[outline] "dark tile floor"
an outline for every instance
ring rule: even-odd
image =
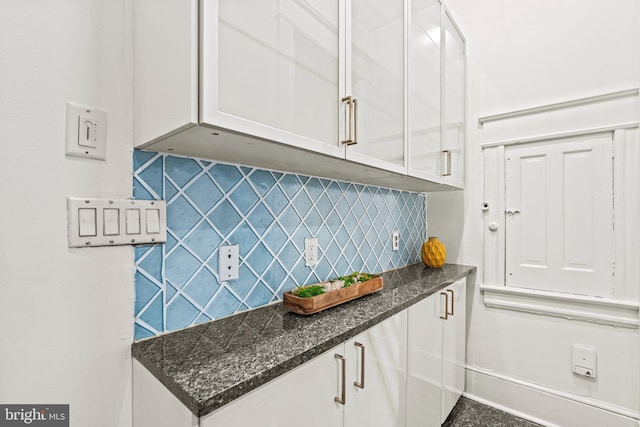
[[[504,412],[494,408],[463,397],[462,396],[447,419],[442,425],[444,427],[539,427],[540,425],[515,416]]]

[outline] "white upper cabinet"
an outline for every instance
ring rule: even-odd
[[[134,1],[134,139],[137,147],[196,157],[416,191],[434,191],[462,185],[463,177],[457,175],[464,163],[464,42],[438,0],[167,0],[159,4],[151,0]]]
[[[410,175],[460,188],[464,187],[465,148],[466,68],[466,51],[464,39],[448,13],[437,0],[411,0],[411,29],[409,37],[409,134],[409,163],[408,170]]]
[[[442,107],[441,86],[442,75],[441,70],[441,4],[436,0],[411,0],[411,32],[409,36],[409,110],[410,114],[409,125],[410,142],[409,173],[429,180],[438,181],[442,179],[441,174]]]
[[[343,156],[343,149],[338,142],[339,133],[338,122],[341,92],[340,71],[342,67],[339,42],[340,10],[338,1],[310,0],[301,1],[291,0],[220,0],[203,2],[201,10],[202,18],[202,100],[201,122],[335,156]]]
[[[347,146],[347,159],[369,164],[402,173],[406,172],[404,125],[404,94],[405,90],[404,41],[405,24],[403,0],[350,0],[347,5],[351,7],[348,21],[347,64],[347,95],[354,99],[356,111],[351,119],[355,121],[356,144]]]
[[[466,97],[465,93],[466,85],[466,54],[465,41],[447,11],[443,16],[444,52],[444,78],[443,91],[444,95],[443,104],[443,158],[442,173],[445,183],[453,186],[464,187],[465,145],[465,117]]]

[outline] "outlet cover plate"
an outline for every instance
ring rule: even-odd
[[[305,256],[306,266],[314,266],[318,264],[318,237],[312,238],[305,238]]]
[[[239,245],[231,245],[227,246],[219,246],[219,256],[218,273],[220,282],[226,282],[236,280],[239,278]]]
[[[400,231],[396,230],[392,232],[392,250],[394,251],[398,251],[399,249],[399,232]]]

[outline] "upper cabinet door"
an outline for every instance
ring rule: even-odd
[[[340,47],[342,2],[319,0],[205,0],[202,5],[202,34],[200,79],[201,89],[201,122],[335,156],[344,156],[344,149],[339,143],[339,114],[341,94],[345,91],[341,86],[340,70],[344,67],[344,49]]]
[[[442,137],[441,56],[441,6],[438,0],[411,0],[409,47],[409,89],[408,93],[409,109],[409,153],[408,166],[410,175],[434,181],[441,181],[441,143]]]
[[[353,113],[349,119],[355,123],[354,127],[357,144],[348,146],[347,159],[401,173],[406,173],[404,99],[405,85],[404,0],[348,0],[347,5],[347,46],[346,91],[354,100]],[[349,120],[347,120],[346,133],[349,134]],[[350,108],[345,108],[348,116]]]
[[[444,178],[444,183],[461,188],[464,187],[465,149],[466,69],[466,56],[465,41],[447,12],[443,15],[444,53],[444,82],[443,86],[444,100],[444,118],[443,122],[444,130],[443,147],[442,174]]]

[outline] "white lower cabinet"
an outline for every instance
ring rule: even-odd
[[[347,362],[346,397],[344,420],[344,427],[397,426],[405,426],[407,339],[407,311],[404,310],[345,343],[345,351]]]
[[[466,280],[462,279],[408,309],[408,359],[407,398],[407,426],[440,426],[452,410],[464,389],[465,378]]]
[[[215,412],[201,418],[199,427],[246,426],[264,426],[283,427],[304,425],[321,427],[342,426],[354,427],[361,426],[405,426],[404,414],[406,391],[406,346],[407,314],[405,310],[260,388],[240,398]]]
[[[439,426],[454,406],[464,387],[465,341],[465,280],[463,279],[356,336],[270,382],[199,419],[195,416],[138,362],[134,360],[134,427],[220,427],[235,426],[296,427],[301,425],[323,427],[365,427]]]
[[[319,356],[225,406],[218,410],[201,418],[199,427],[255,426],[274,427],[297,426],[301,425],[323,427],[342,426],[344,407],[333,399],[339,391],[341,364],[334,356],[343,350],[343,344]]]

